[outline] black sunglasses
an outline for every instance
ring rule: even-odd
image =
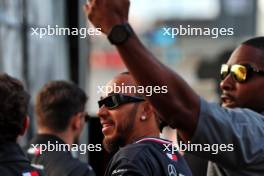
[[[240,83],[242,83],[244,82],[254,73],[262,75],[264,75],[264,71],[259,70],[255,68],[248,64],[237,64],[231,65],[223,64],[221,67],[221,73],[220,71],[221,77],[222,81],[223,80],[228,76],[229,72],[234,79],[234,80]]]
[[[114,93],[116,94],[113,94],[109,96],[98,101],[99,108],[101,108],[103,105],[109,109],[113,109],[118,107],[123,104],[135,102],[139,102],[144,101],[146,100],[142,97],[136,96],[129,96],[121,94],[120,94]]]

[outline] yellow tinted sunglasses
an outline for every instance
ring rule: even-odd
[[[264,71],[261,71],[252,67],[251,65],[247,64],[243,65],[239,64],[230,65],[224,64],[221,66],[221,70],[220,72],[222,81],[223,80],[228,76],[229,72],[234,79],[234,80],[240,83],[242,83],[246,81],[253,73],[258,73],[256,74],[264,75]]]

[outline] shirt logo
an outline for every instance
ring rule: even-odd
[[[129,170],[125,169],[117,169],[113,171],[111,175],[119,174],[123,172],[127,172]]]
[[[175,167],[171,164],[169,164],[168,167],[168,172],[169,176],[177,176],[177,172]]]
[[[174,165],[170,164],[168,166],[168,175],[171,176],[185,176],[185,175],[178,172],[178,174],[176,168],[175,169]]]

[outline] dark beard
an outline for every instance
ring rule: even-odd
[[[125,145],[124,143],[125,143],[121,136],[117,136],[119,137],[112,138],[108,139],[110,138],[104,138],[103,143],[103,145],[105,149],[107,152],[112,154],[117,152],[119,149],[119,147],[121,147]]]
[[[121,126],[117,129],[116,136],[115,136],[111,138],[104,138],[103,143],[103,145],[107,152],[112,153],[114,153],[118,151],[120,147],[122,147],[126,145],[127,139],[129,134],[131,134],[134,129],[135,117],[137,110],[138,104],[134,104],[136,105],[131,109],[131,111],[127,113],[129,113],[127,121],[122,124],[125,124]]]
[[[134,123],[134,119],[132,118],[126,123],[126,125],[118,128],[117,131],[116,136],[109,138],[105,137],[103,141],[103,145],[107,152],[112,153],[114,153],[118,151],[120,147],[121,147],[125,146],[127,141],[126,140],[128,136],[127,135],[131,134],[132,129],[133,131]]]

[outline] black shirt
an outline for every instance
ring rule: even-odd
[[[93,176],[95,175],[90,165],[72,157],[70,151],[57,151],[56,149],[53,151],[43,151],[42,155],[38,151],[34,151],[32,144],[36,145],[37,144],[57,144],[55,145],[64,144],[66,143],[59,138],[55,136],[51,135],[37,135],[37,136],[33,138],[30,142],[29,148],[27,152],[32,163],[39,166],[42,166],[47,176]]]
[[[182,156],[177,152],[172,152],[172,150],[168,151],[165,149],[165,145],[171,144],[171,142],[163,139],[157,138],[144,138],[134,143],[127,145],[119,150],[113,157],[110,162],[106,171],[105,176],[192,176],[191,172]]]
[[[28,160],[20,147],[17,143],[13,142],[14,143],[5,143],[0,145],[0,175],[3,176],[20,176],[32,174],[31,175],[39,176],[43,175],[39,169],[35,168],[30,165],[30,161]]]

